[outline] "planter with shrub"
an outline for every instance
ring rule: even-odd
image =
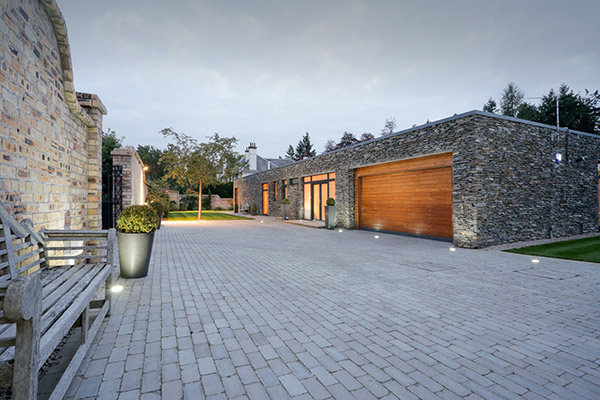
[[[121,278],[141,278],[147,276],[154,236],[156,230],[158,226],[158,216],[154,209],[147,206],[135,205],[124,209],[117,221],[117,234],[119,251],[120,271]]]
[[[290,201],[288,198],[284,198],[282,201],[282,220],[289,220],[290,216]]]
[[[325,208],[325,220],[326,228],[329,229],[334,229],[335,227],[336,209],[335,203],[335,199],[331,198],[328,198],[326,202],[327,206]]]

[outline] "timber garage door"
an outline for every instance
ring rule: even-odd
[[[452,239],[453,235],[452,212],[452,152],[439,155],[429,156],[360,168],[356,170],[356,211],[358,228],[380,230]]]

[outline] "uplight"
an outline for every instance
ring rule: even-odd
[[[456,248],[455,247],[451,247],[450,246],[449,251],[454,252],[456,251]]]
[[[263,219],[262,221],[261,219],[260,223],[264,223]]]
[[[534,263],[538,263],[541,261],[538,259],[532,259],[531,262]]]
[[[379,235],[375,235],[374,238],[377,239],[379,238]]]
[[[123,286],[121,285],[116,285],[112,286],[111,289],[110,289],[112,293],[119,293],[123,291]]]
[[[337,231],[341,233],[344,231],[341,229],[340,229]]]

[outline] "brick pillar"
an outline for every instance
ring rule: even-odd
[[[122,148],[113,150],[111,154],[113,158],[113,165],[122,165],[122,202],[123,208],[133,205],[138,205],[143,204],[146,200],[146,195],[145,178],[143,168],[143,164],[138,154],[132,146],[127,146]]]
[[[103,116],[107,114],[106,108],[97,95],[93,94],[77,92],[77,100],[81,106],[95,123],[95,126],[88,127],[88,163],[87,184],[88,188],[87,203],[87,229],[100,229],[102,224],[101,209],[102,211],[102,174],[101,170],[102,166],[102,130]]]

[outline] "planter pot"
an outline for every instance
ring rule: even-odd
[[[158,214],[158,225],[157,229],[160,229],[161,228],[162,216],[163,213],[161,212],[156,213]]]
[[[336,210],[336,206],[325,206],[325,224],[327,229],[334,229],[335,227]]]
[[[141,278],[147,276],[148,272],[154,236],[154,232],[150,233],[137,233],[133,234],[117,232],[119,252],[120,270],[120,276],[124,278]]]
[[[290,204],[282,204],[282,220],[289,220],[290,216]]]

